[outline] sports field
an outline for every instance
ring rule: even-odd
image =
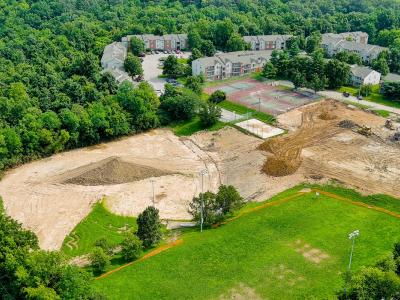
[[[223,90],[227,95],[228,100],[248,107],[263,112],[276,116],[294,108],[310,103],[319,99],[319,96],[311,93],[298,93],[278,86],[274,86],[270,83],[265,83],[249,78],[239,80],[217,83],[213,83],[213,85],[205,88],[205,91],[208,95],[217,90]]]
[[[342,288],[343,281],[342,274],[346,269],[351,244],[347,237],[348,233],[356,229],[360,230],[361,234],[356,241],[353,264],[353,270],[358,270],[361,266],[372,264],[383,255],[391,251],[394,243],[400,240],[400,234],[398,230],[400,223],[399,215],[393,215],[380,211],[369,202],[368,198],[362,198],[356,194],[348,194],[349,200],[345,200],[332,195],[309,193],[298,193],[300,187],[287,191],[262,204],[253,204],[245,208],[241,216],[215,229],[209,229],[202,233],[190,232],[182,236],[183,242],[152,257],[141,261],[94,282],[95,287],[112,299],[334,299],[336,292]],[[387,209],[398,210],[397,200],[377,197],[373,199],[375,205],[381,204]],[[367,201],[365,206],[350,201]],[[392,207],[387,202],[396,202]]]

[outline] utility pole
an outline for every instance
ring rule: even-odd
[[[152,185],[152,199],[153,207],[155,207],[155,198],[154,183],[154,179],[151,179],[150,181]]]
[[[204,194],[203,196],[204,175],[208,174],[208,171],[205,169],[204,169],[200,172],[201,178],[201,216],[200,225],[201,233],[203,230],[204,214],[203,209],[204,211]]]
[[[349,263],[346,276],[346,280],[344,290],[345,296],[346,294],[348,278],[350,272],[352,261],[353,254],[355,241],[355,238],[359,236],[360,233],[359,230],[356,230],[352,232],[348,235],[348,238],[352,241],[352,245],[350,254]]]

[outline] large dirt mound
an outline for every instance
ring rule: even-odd
[[[64,178],[68,178],[63,181],[64,184],[73,184],[87,186],[109,185],[126,183],[140,180],[152,177],[158,177],[173,174],[170,172],[147,166],[132,163],[124,161],[117,157],[111,157],[101,161],[84,166],[78,168],[69,172]]]
[[[302,149],[318,143],[323,143],[324,140],[336,134],[343,129],[337,126],[337,122],[332,121],[337,117],[333,112],[337,109],[337,104],[333,101],[323,101],[307,108],[302,111],[302,120],[300,128],[296,131],[283,136],[276,137],[265,142],[259,146],[260,150],[268,152],[267,159],[263,166],[262,171],[268,175],[278,177],[293,174],[298,170],[302,162],[301,155]],[[326,117],[321,118],[321,114]]]

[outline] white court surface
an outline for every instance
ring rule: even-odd
[[[284,133],[284,130],[266,124],[256,119],[251,119],[244,121],[235,124],[238,126],[244,129],[253,134],[265,139]]]

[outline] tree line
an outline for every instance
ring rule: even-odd
[[[240,36],[263,34],[291,34],[307,38],[315,32],[365,31],[369,34],[371,42],[390,47],[392,55],[400,57],[399,42],[400,6],[398,2],[387,0],[368,0],[360,1],[346,0],[331,2],[320,0],[313,1],[283,0],[271,1],[267,0],[241,1],[226,0],[190,1],[99,0],[95,1],[29,0],[18,1],[6,0],[0,6],[0,118],[0,170],[8,167],[63,150],[87,145],[157,126],[157,119],[154,113],[157,100],[148,87],[141,87],[129,93],[136,103],[127,103],[117,96],[118,88],[111,74],[102,74],[99,62],[104,46],[129,34],[155,33],[160,34],[185,32],[189,34],[189,42],[193,50],[193,58],[210,55],[219,50],[230,51],[247,49]],[[137,60],[133,59],[133,74],[141,73]],[[400,60],[391,58],[388,64],[393,71],[397,68],[390,63]],[[150,109],[150,114],[146,114],[144,109]],[[127,92],[123,86],[121,93]],[[303,76],[297,76],[300,82]]]

